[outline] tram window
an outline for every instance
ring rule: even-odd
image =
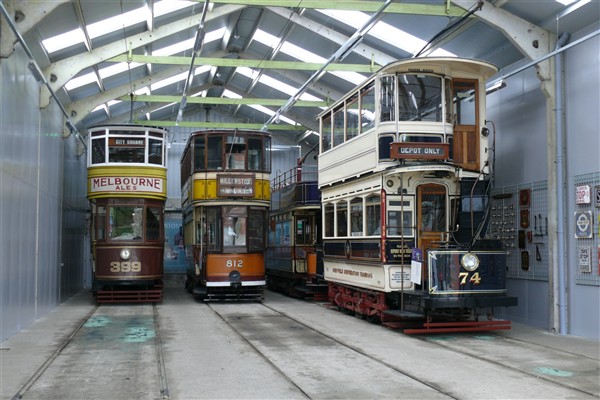
[[[227,167],[228,169],[241,170],[245,169],[246,148],[245,144],[230,144],[228,143],[226,147]]]
[[[298,217],[296,221],[296,244],[307,245],[311,245],[313,244],[311,228],[311,222],[310,217],[306,216]]]
[[[145,163],[145,147],[123,147],[109,146],[109,162],[122,163]]]
[[[156,207],[147,207],[146,214],[146,240],[149,241],[160,240],[160,228],[161,224],[160,219],[161,221],[160,214],[160,208]]]
[[[475,125],[476,111],[476,103],[474,100],[476,85],[475,81],[453,81],[454,89],[453,88],[454,103],[455,125]]]
[[[370,129],[374,127],[375,119],[375,105],[374,87],[373,89],[374,82],[370,82],[372,83],[361,91],[361,98],[360,102],[361,106],[361,133],[363,133]]]
[[[400,142],[423,143],[442,143],[442,135],[428,135],[406,134],[400,134]]]
[[[346,200],[341,202],[337,203],[336,212],[337,219],[337,223],[336,236],[340,237],[344,237],[348,235],[348,228],[347,224],[348,220],[348,206]]]
[[[389,210],[387,217],[388,218],[387,225],[387,232],[388,236],[412,236],[412,211],[410,210],[400,211],[402,210]]]
[[[446,215],[445,204],[445,194],[423,194],[421,200],[421,231],[440,232],[446,231],[445,226]]]
[[[349,140],[354,137],[358,136],[359,132],[359,114],[358,105],[359,107],[358,98],[358,94],[354,94],[351,98],[347,100],[346,105],[346,140]]]
[[[243,207],[223,206],[223,238],[224,252],[239,251],[241,250],[232,248],[242,246],[245,248],[246,244],[247,228],[247,208]]]
[[[109,236],[111,240],[141,240],[143,232],[142,227],[143,216],[141,207],[124,206],[110,207],[109,226]]]
[[[332,204],[326,204],[324,208],[324,236],[327,237],[334,237],[334,205]]]
[[[263,143],[263,158],[264,160],[263,171],[269,172],[271,169],[271,139],[269,138],[264,138]]]
[[[363,198],[355,198],[351,200],[350,206],[351,226],[351,236],[363,236]]]
[[[249,138],[248,143],[248,170],[255,171],[260,171],[262,168],[261,160],[262,158],[262,144],[260,138]]]
[[[265,231],[267,224],[267,219],[266,212],[261,209],[255,209],[251,208],[249,211],[248,224],[248,243],[249,251],[260,251],[264,250],[265,246]]]
[[[106,208],[103,206],[99,206],[97,207],[95,224],[96,228],[96,235],[95,240],[104,241],[106,240]]]
[[[99,138],[94,138],[92,141],[92,164],[106,163],[106,157],[105,140],[104,136]]]
[[[208,136],[208,156],[207,163],[208,161],[207,170],[222,170],[222,144],[223,140],[222,136]]]
[[[381,136],[379,139],[379,158],[380,160],[389,159],[391,158],[391,144],[394,140],[394,136]]]
[[[153,139],[149,138],[149,157],[148,162],[152,164],[156,164],[161,165],[163,164],[162,153],[163,155],[163,144],[162,140]]]
[[[206,209],[206,242],[208,251],[221,251],[221,220],[219,212],[219,208],[213,207]]]
[[[371,195],[366,198],[365,206],[366,212],[367,235],[372,236],[381,234],[381,200],[379,195]]]
[[[206,137],[201,135],[194,138],[194,171],[202,171],[206,169],[205,165]]]
[[[405,74],[398,77],[399,107],[399,121],[427,121],[442,122],[442,95],[441,78],[433,76]]]
[[[395,121],[395,91],[394,76],[385,76],[381,78],[380,101],[380,121],[382,122]]]
[[[334,111],[333,118],[333,147],[336,147],[344,142],[344,117],[343,108],[340,107],[337,111]]]
[[[323,152],[328,150],[331,149],[331,119],[330,115],[329,115],[322,117],[321,136],[322,146],[322,150]]]

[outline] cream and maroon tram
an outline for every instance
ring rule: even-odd
[[[323,219],[324,275],[329,284],[329,300],[340,307],[364,317],[400,326],[409,321],[425,321],[425,331],[434,327],[451,330],[510,329],[510,321],[493,319],[494,308],[517,305],[517,299],[506,294],[506,253],[500,242],[486,237],[493,172],[493,149],[486,124],[485,81],[497,71],[495,67],[485,62],[454,58],[421,58],[395,62],[383,68],[319,115],[321,134],[321,150],[319,158],[319,187],[322,195]]]
[[[159,128],[129,125],[94,126],[88,130],[88,185],[87,196],[91,205],[91,231],[93,264],[92,279],[92,290],[98,302],[157,302],[162,301],[164,236],[163,219],[166,196],[166,131]]]
[[[265,253],[267,238],[270,192],[269,181],[271,165],[270,153],[271,137],[267,132],[244,130],[207,130],[193,133],[189,139],[181,159],[182,204],[185,242],[188,265],[186,289],[197,297],[205,300],[256,299],[262,300],[265,283]]]

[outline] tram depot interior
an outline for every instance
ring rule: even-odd
[[[169,284],[182,284],[178,277],[186,271],[173,240],[182,223],[179,161],[190,133],[213,128],[264,129],[272,134],[272,178],[295,167],[299,157],[308,169],[319,161],[319,113],[383,66],[393,61],[417,57],[459,57],[485,61],[498,67],[498,73],[487,80],[487,116],[495,174],[493,193],[511,199],[514,212],[503,240],[509,253],[507,264],[508,291],[519,303],[503,311],[504,318],[559,334],[600,339],[600,4],[599,0],[365,1],[260,0],[256,1],[200,0],[195,1],[143,0],[114,1],[58,0],[45,2],[2,0],[0,7],[0,276],[1,340],[12,336],[75,294],[91,288],[89,204],[86,198],[86,133],[89,126],[134,123],[168,128],[165,272]],[[519,196],[527,192],[532,241],[518,242]],[[527,266],[523,265],[522,251],[530,253]],[[506,203],[497,203],[498,214]]]

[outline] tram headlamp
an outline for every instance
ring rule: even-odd
[[[121,249],[120,254],[121,259],[124,260],[128,260],[131,256],[131,252],[129,249],[125,248],[123,249]]]
[[[229,281],[232,283],[240,283],[241,281],[241,275],[239,271],[235,270],[229,273]]]
[[[479,259],[476,254],[472,253],[466,253],[461,259],[461,264],[464,269],[468,271],[473,271],[477,269],[480,263]]]

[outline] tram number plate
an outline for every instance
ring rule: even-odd
[[[229,268],[241,268],[245,265],[243,265],[243,260],[239,259],[238,260],[234,259],[227,259],[226,263],[226,267]]]
[[[464,285],[468,283],[471,283],[475,285],[479,285],[481,282],[481,278],[478,272],[471,273],[467,272],[460,272],[459,275],[460,281],[460,285]]]
[[[119,261],[110,262],[110,272],[119,273],[119,272],[123,273],[134,272],[141,272],[141,262],[137,261],[129,262],[130,261],[117,262]]]

